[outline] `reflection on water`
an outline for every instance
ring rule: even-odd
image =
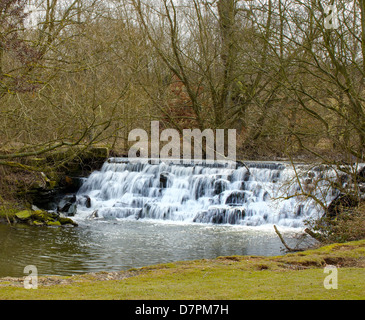
[[[38,275],[68,275],[101,271],[118,271],[155,264],[186,260],[215,258],[219,256],[230,255],[282,255],[280,240],[272,230],[267,231],[239,226],[222,226],[191,224],[165,223],[153,221],[115,220],[113,221],[82,221],[78,228],[33,228],[22,226],[10,227],[6,225],[0,225],[0,277],[22,277],[25,265],[35,265],[38,269]]]

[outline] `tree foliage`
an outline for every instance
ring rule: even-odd
[[[1,164],[19,164],[19,159],[33,157],[53,150],[102,143],[117,149],[127,149],[128,132],[137,127],[148,129],[151,120],[159,120],[163,126],[181,130],[187,128],[238,129],[238,151],[241,158],[303,158],[336,165],[364,161],[365,126],[364,105],[365,6],[363,0],[351,2],[339,0],[337,6],[339,24],[337,29],[326,29],[326,2],[315,0],[214,0],[163,0],[159,1],[133,0],[96,1],[92,0],[1,0],[0,5],[0,158]]]

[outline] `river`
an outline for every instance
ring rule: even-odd
[[[230,255],[260,255],[267,256],[283,254],[282,245],[279,239],[272,229],[267,227],[224,226],[154,221],[139,221],[125,219],[110,221],[81,221],[78,228],[38,228],[23,226],[12,227],[5,225],[0,225],[0,277],[24,277],[24,268],[28,265],[36,265],[39,275],[58,275],[67,276],[102,271],[118,271],[141,267],[155,264],[186,260],[207,259]],[[292,229],[285,229],[284,235],[289,244],[295,244],[297,240],[293,238],[298,230]]]

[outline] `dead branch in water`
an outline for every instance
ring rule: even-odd
[[[285,247],[288,252],[297,252],[304,251],[304,249],[294,249],[288,246],[281,234],[278,230],[275,224],[274,227],[276,233],[280,239],[282,243]]]

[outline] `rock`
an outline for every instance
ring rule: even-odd
[[[87,218],[90,219],[95,219],[99,217],[98,212],[98,210],[96,210]]]
[[[91,208],[91,198],[88,196],[86,195],[82,196],[86,199],[85,202],[86,209],[87,208]]]
[[[85,207],[89,209],[92,205],[92,201],[90,197],[87,195],[83,195],[77,198],[77,203],[75,203],[79,206]],[[115,206],[116,206],[121,203],[117,202]]]
[[[224,211],[218,210],[220,211],[215,212],[212,217],[211,220],[212,223],[215,224],[220,224],[224,223],[224,219],[225,215],[226,212]]]
[[[233,209],[235,210],[231,210],[227,215],[227,223],[232,224],[232,225],[237,224],[240,220],[244,219],[245,215],[245,211],[242,209]]]
[[[144,217],[143,213],[143,209],[142,209],[138,210],[138,211],[135,215],[135,219],[138,220],[143,218]]]
[[[163,189],[167,188],[168,178],[169,180],[170,174],[166,172],[164,172],[160,174],[160,188],[164,188]]]
[[[49,212],[41,210],[34,211],[28,210],[24,210],[15,214],[15,222],[35,226],[67,226],[65,225],[77,226],[77,223],[72,220],[68,218],[64,218],[60,217],[57,213],[53,212]]]
[[[72,204],[69,208],[69,209],[66,213],[68,217],[72,217],[76,215],[77,211],[77,206],[76,204]]]
[[[31,210],[33,211],[37,211],[41,210],[41,209],[34,205],[31,205]]]
[[[15,214],[15,217],[18,222],[26,222],[31,219],[32,215],[32,211],[28,210],[24,210],[24,211],[19,212]]]
[[[58,192],[56,189],[38,188],[31,188],[24,194],[20,194],[20,196],[24,197],[31,203],[36,207],[48,210],[53,209],[49,206],[54,202],[54,200],[56,197]]]
[[[57,212],[65,215],[70,217],[71,216],[75,216],[77,212],[77,203],[76,205],[77,200],[76,195],[67,195],[62,199],[58,205],[57,210]]]
[[[233,191],[227,198],[225,204],[233,206],[240,205],[241,205],[244,203],[245,197],[245,192],[243,191]]]
[[[207,219],[207,211],[202,211],[197,213],[193,220],[194,223],[208,223],[209,221],[209,219]]]
[[[32,225],[37,226],[44,226],[45,225],[44,222],[36,220],[34,220],[33,222],[32,220]]]
[[[78,224],[76,222],[69,218],[59,217],[58,222],[61,223],[59,224],[63,226],[68,225],[78,226]]]
[[[36,221],[46,223],[49,221],[54,221],[54,220],[53,216],[49,215],[48,212],[40,210],[38,211],[36,211],[32,212],[32,217],[30,218],[34,221]]]
[[[214,194],[217,195],[225,191],[228,187],[229,181],[224,179],[219,179],[214,182]]]
[[[62,225],[60,221],[49,221],[45,224],[48,226],[53,226],[60,227]]]
[[[62,187],[63,185],[63,190],[67,193],[75,193],[79,190],[82,185],[84,181],[84,178],[82,177],[76,177],[65,175],[67,176],[64,176],[61,182]]]
[[[32,173],[29,178],[33,181],[29,183],[25,181],[16,183],[17,191],[18,196],[23,199],[35,206],[44,210],[54,210],[54,201],[58,196],[60,191],[60,187],[56,181],[57,177],[51,172],[47,172],[47,175],[43,173]]]

